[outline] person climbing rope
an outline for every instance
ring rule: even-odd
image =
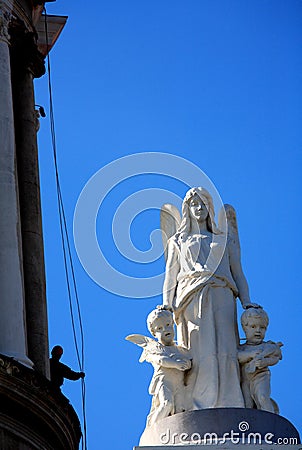
[[[60,360],[63,354],[63,349],[60,345],[55,345],[51,351],[50,366],[50,372],[51,382],[56,389],[60,390],[60,389],[64,382],[64,378],[75,381],[86,376],[84,372],[76,372],[74,371],[66,365],[60,362]]]

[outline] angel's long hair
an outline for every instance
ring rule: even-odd
[[[215,212],[212,198],[209,192],[205,188],[201,187],[196,187],[190,189],[186,194],[182,204],[182,219],[179,227],[176,233],[176,238],[182,240],[182,241],[186,239],[192,228],[191,223],[191,217],[189,207],[189,203],[191,199],[194,195],[198,195],[206,207],[208,212],[208,216],[206,220],[207,224],[207,228],[211,233],[216,234],[221,234],[221,231],[217,227],[214,218]]]

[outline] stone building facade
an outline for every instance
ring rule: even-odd
[[[1,212],[0,219],[0,448],[17,450],[38,449],[69,450],[78,448],[81,435],[79,421],[75,412],[66,398],[53,392],[49,379],[49,352],[44,260],[39,179],[37,139],[38,121],[35,105],[33,79],[45,75],[45,57],[58,37],[67,19],[61,16],[48,16],[45,28],[44,2],[40,0],[0,0],[0,208]]]

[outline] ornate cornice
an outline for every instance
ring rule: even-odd
[[[24,25],[28,31],[32,32],[34,31],[34,27],[32,21],[32,17],[27,14],[23,6],[22,7],[22,2],[17,1],[19,0],[14,0],[13,9],[13,15],[24,23]]]
[[[33,25],[31,14],[29,15],[24,8],[23,4],[24,2],[17,0],[0,0],[0,11],[3,11],[9,14],[14,18],[16,18],[22,21],[27,30],[31,32],[35,31],[34,24]]]
[[[11,46],[11,60],[12,64],[16,69],[16,73],[22,73],[24,69],[32,72],[34,77],[41,77],[45,72],[44,57],[38,49],[37,43],[38,37],[36,30],[32,22],[32,18],[28,16],[22,5],[22,2],[16,0],[12,3],[8,0],[0,0],[0,41],[5,42]]]
[[[34,31],[29,31],[25,26],[22,20],[15,18],[10,23],[9,32],[11,36],[11,62],[14,75],[21,76],[24,70],[30,70],[34,77],[38,78],[45,74],[45,70],[44,57],[37,48],[37,33]]]
[[[8,11],[4,8],[2,3],[0,3],[0,41],[3,41],[9,44],[10,38],[9,31],[8,33],[9,23],[11,19],[11,15],[9,11]]]
[[[13,375],[18,373],[19,371],[19,369],[15,363],[14,365],[14,361],[12,358],[4,357],[0,356],[0,371],[8,375]]]

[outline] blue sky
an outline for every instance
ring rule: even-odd
[[[68,23],[51,53],[53,92],[60,176],[70,235],[76,203],[83,188],[93,175],[109,163],[125,156],[143,152],[167,153],[185,158],[202,169],[213,182],[225,203],[231,203],[237,211],[242,251],[242,260],[253,300],[263,305],[271,318],[266,338],[284,341],[282,361],[272,369],[272,397],[278,402],[281,413],[301,431],[300,333],[301,313],[300,289],[301,241],[300,237],[301,209],[300,195],[301,189],[302,5],[300,1],[272,0],[213,0],[119,1],[101,2],[93,0],[84,8],[78,2],[67,1],[47,4],[48,14],[69,15]],[[113,450],[130,449],[138,443],[151,402],[147,389],[153,370],[147,363],[138,364],[139,349],[124,340],[125,335],[136,332],[146,334],[145,319],[149,311],[162,301],[160,296],[140,299],[119,296],[105,290],[91,279],[80,264],[73,245],[73,252],[85,332],[88,445],[89,450],[109,447]],[[39,135],[39,152],[47,280],[50,345],[61,344],[65,348],[64,362],[77,368],[69,314],[60,237],[50,136],[47,80],[45,76],[35,82],[37,103],[45,106],[48,117],[42,120]],[[115,211],[123,201],[136,192],[158,188],[182,198],[185,185],[172,177],[141,173],[116,185],[107,195],[97,217],[97,234],[102,251],[113,267],[130,276],[145,278],[162,273],[164,266],[163,256],[151,264],[136,263],[123,257],[115,247],[111,231]],[[159,210],[149,208],[140,197],[141,214],[134,218],[130,231],[133,245],[143,252],[150,248],[150,233],[159,227]],[[79,382],[66,382],[63,389],[81,416]],[[126,163],[120,165],[121,181],[130,168]]]

